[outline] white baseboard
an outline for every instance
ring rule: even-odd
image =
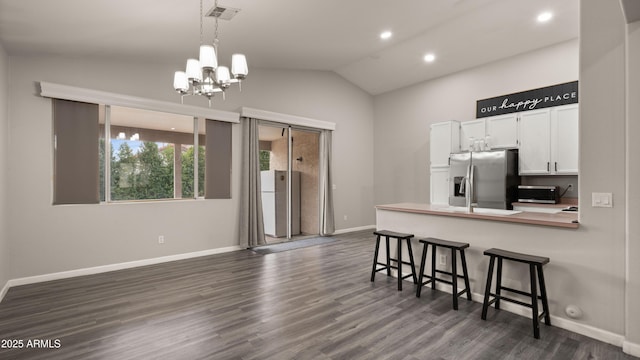
[[[357,227],[352,228],[342,229],[334,231],[333,235],[343,234],[357,231],[361,231],[365,230],[376,229],[376,225],[369,225],[365,226]]]
[[[622,345],[622,349],[624,353],[628,354],[633,356],[640,357],[640,344],[634,343],[629,342],[625,340]]]
[[[0,291],[0,302],[1,302],[9,289],[10,285],[9,286],[9,282],[7,282]]]
[[[187,253],[179,254],[161,257],[114,264],[73,270],[61,272],[46,274],[9,280],[3,289],[1,294],[0,302],[10,287],[30,284],[81,276],[101,273],[119,270],[138,267],[180,260],[236,251],[243,249],[239,246],[227,247]]]
[[[615,346],[622,347],[624,352],[636,356],[640,356],[640,345],[631,343],[625,341],[625,336],[588,325],[582,324],[578,322],[557,316],[551,315],[551,322],[553,326],[595,339]],[[511,303],[502,301],[500,305],[500,310],[507,311],[524,317],[531,318],[531,309],[526,307]],[[437,283],[435,289],[451,294],[453,289],[448,285]],[[482,304],[484,300],[484,294],[472,293],[472,300]],[[393,270],[391,275],[396,276],[397,271]],[[629,350],[625,350],[625,344]],[[458,291],[462,290],[459,286]],[[494,310],[492,307],[489,311]],[[409,272],[404,275],[409,275]],[[430,286],[426,286],[428,287],[430,291]]]

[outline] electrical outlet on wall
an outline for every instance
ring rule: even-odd
[[[165,239],[163,235],[159,235],[161,236],[158,236],[158,244],[164,244],[165,240]]]
[[[447,262],[447,255],[440,255],[439,258],[439,265],[446,266]]]

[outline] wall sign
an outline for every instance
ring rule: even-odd
[[[532,110],[575,103],[578,103],[578,81],[565,83],[551,86],[522,92],[490,98],[477,101],[476,112],[476,118],[481,118],[491,116]]]

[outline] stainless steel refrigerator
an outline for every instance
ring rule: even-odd
[[[266,171],[261,171],[261,181],[262,199],[263,215],[265,234],[274,237],[282,237],[287,235],[287,172],[278,170],[268,170]],[[300,172],[296,171],[292,171],[291,226],[291,235],[300,235]]]
[[[518,153],[514,148],[507,150],[495,150],[450,154],[449,185],[449,204],[453,206],[468,206],[468,195],[472,196],[473,207],[503,209],[512,209],[512,202],[517,201],[517,187],[521,181],[518,175]]]

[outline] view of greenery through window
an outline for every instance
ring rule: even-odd
[[[188,146],[187,150],[182,150],[182,198],[194,198],[194,146]],[[204,196],[205,180],[205,146],[199,146],[198,153],[198,196]]]
[[[260,168],[261,171],[268,170],[270,169],[270,158],[271,152],[266,150],[260,150],[259,156]]]
[[[141,142],[131,141],[137,152],[129,145],[129,141],[121,143],[118,148],[114,150],[116,141],[112,141],[111,172],[111,199],[115,201],[122,200],[157,199],[165,199],[174,197],[173,181],[173,165],[174,149],[172,144],[163,144],[160,149],[157,142]]]
[[[175,148],[174,144],[150,142],[112,140],[111,155],[111,201],[129,200],[162,199],[174,199],[174,160]],[[183,145],[181,150],[182,170],[182,198],[194,198],[194,147]],[[205,152],[205,146],[199,146],[198,162],[199,184],[199,196],[204,196]],[[100,140],[100,195],[101,201],[105,201],[104,172],[104,139]]]
[[[121,201],[169,199],[186,199],[204,196],[205,182],[206,144],[205,119],[198,119],[199,137],[198,156],[198,194],[193,194],[197,184],[194,180],[195,170],[194,117],[116,106],[111,106],[109,121],[110,139],[105,140],[107,121],[100,124],[99,159],[100,200]],[[105,184],[106,161],[110,165],[109,184]],[[107,145],[104,141],[108,141],[109,154],[105,154]],[[105,191],[109,191],[109,196],[105,196]]]

